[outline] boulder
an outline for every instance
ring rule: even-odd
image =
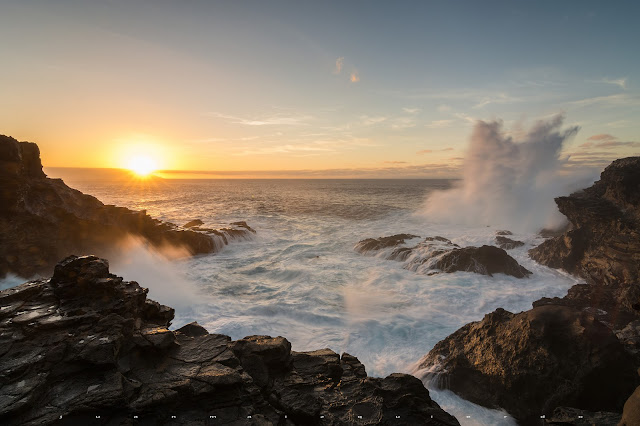
[[[412,247],[401,246],[408,239],[418,237],[408,234],[399,234],[387,237],[365,239],[356,244],[355,250],[364,254],[376,254],[382,250],[387,249],[384,255],[385,259],[405,262],[404,268],[421,274],[432,275],[442,272],[449,273],[460,271],[471,272],[491,276],[495,273],[502,273],[519,278],[525,278],[532,273],[520,265],[502,249],[493,246],[469,247],[462,248],[442,236],[426,237],[423,241]]]
[[[510,250],[519,247],[524,246],[524,242],[513,240],[509,238],[502,236],[498,235],[497,237],[496,235],[496,242],[500,248],[504,249],[505,250]]]
[[[551,417],[556,407],[565,406],[591,411],[621,412],[625,399],[639,383],[633,358],[626,351],[611,329],[588,313],[566,306],[540,306],[517,315],[499,308],[481,321],[468,324],[437,344],[420,363],[421,374],[440,386],[444,385],[464,398],[486,407],[503,408],[525,425],[539,422],[540,415]]]

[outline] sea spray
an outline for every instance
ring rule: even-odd
[[[196,286],[182,272],[175,262],[188,257],[188,251],[184,248],[168,245],[155,249],[140,238],[131,236],[122,242],[119,248],[109,257],[111,272],[123,277],[127,280],[137,281],[141,286],[149,289],[149,298],[179,310],[189,310],[196,304],[203,301]]]
[[[421,214],[427,217],[430,222],[435,221],[445,223],[484,226],[500,226],[522,232],[536,232],[543,228],[557,228],[563,225],[566,219],[560,214],[554,202],[554,197],[572,192],[593,181],[593,176],[577,178],[573,175],[568,175],[562,170],[568,160],[560,155],[563,145],[578,132],[578,126],[562,130],[563,116],[558,115],[547,121],[540,121],[517,140],[505,132],[501,121],[486,122],[478,121],[475,125],[465,157],[463,168],[463,179],[452,189],[441,191],[435,191],[429,195]]]

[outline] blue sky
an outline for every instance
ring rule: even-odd
[[[140,151],[154,156],[160,168],[227,171],[285,171],[342,176],[453,176],[458,172],[475,120],[501,120],[517,139],[520,130],[558,113],[565,114],[565,126],[580,125],[581,131],[564,148],[576,164],[603,166],[613,158],[640,153],[640,56],[638,52],[640,5],[631,1],[608,2],[440,1],[402,2],[349,1],[345,2],[79,1],[1,1],[0,6],[0,53],[5,60],[0,70],[0,132],[39,143],[48,165],[118,167]]]

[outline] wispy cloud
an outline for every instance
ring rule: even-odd
[[[617,139],[616,137],[609,134],[599,134],[588,137],[588,140],[600,141],[607,140],[613,140]]]
[[[625,93],[610,95],[593,97],[567,102],[567,105],[579,107],[584,107],[596,105],[607,107],[608,106],[625,106],[640,105],[640,97],[630,95]]]
[[[280,113],[268,116],[264,116],[259,118],[246,118],[225,114],[214,112],[207,114],[213,117],[227,120],[234,124],[237,124],[249,126],[264,126],[279,125],[292,126],[307,125],[308,123],[313,117],[309,115],[293,115]]]
[[[626,89],[627,83],[627,77],[623,78],[611,79],[605,77],[599,80],[594,81],[600,83],[615,85],[623,89]]]
[[[353,70],[350,75],[350,80],[352,83],[356,83],[360,81],[360,76],[358,70]]]
[[[425,127],[432,128],[444,128],[451,127],[455,121],[456,120],[449,119],[446,119],[442,120],[437,120],[433,121],[430,123],[425,125]]]
[[[341,57],[337,58],[335,63],[334,74],[340,74],[342,71],[344,64],[344,57]]]
[[[404,161],[384,161],[384,163],[391,164],[408,164],[408,162]]]
[[[440,112],[448,112],[452,110],[452,107],[448,105],[444,104],[437,106],[437,110]]]
[[[421,150],[417,152],[415,153],[419,155],[429,154],[427,153],[442,152],[453,151],[454,149],[455,148],[448,147],[446,148],[434,150],[428,149]]]
[[[409,108],[405,107],[404,109],[403,107],[403,111],[409,114],[416,114],[420,112],[422,110],[419,108]]]
[[[389,118],[385,116],[372,116],[364,115],[360,117],[361,123],[362,124],[366,126],[368,126],[378,124],[383,122],[387,120]]]
[[[392,129],[397,130],[401,130],[411,128],[416,126],[415,119],[412,117],[399,117],[394,120],[391,126]]]

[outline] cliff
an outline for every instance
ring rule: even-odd
[[[357,358],[346,353],[339,355],[328,349],[295,353],[284,337],[250,336],[235,342],[225,335],[210,334],[201,326],[191,323],[175,331],[168,330],[174,310],[147,299],[147,289],[109,273],[107,261],[93,256],[72,256],[59,263],[50,279],[40,279],[0,292],[0,418],[2,425],[94,424],[98,415],[100,424],[173,424],[186,425],[207,424],[311,425],[374,424],[412,425],[418,424],[457,425],[457,421],[430,399],[428,391],[417,378],[404,374],[393,374],[385,378],[370,378]]]
[[[639,389],[630,397],[640,382],[636,371],[640,365],[640,284],[638,280],[640,267],[640,156],[617,160],[604,170],[599,181],[588,189],[555,200],[559,209],[571,221],[572,229],[559,236],[549,239],[529,252],[532,259],[551,267],[564,269],[585,279],[586,283],[573,286],[564,298],[543,298],[533,303],[533,309],[516,314],[500,309],[485,316],[483,320],[466,325],[436,345],[420,362],[420,374],[472,401],[485,406],[504,408],[524,424],[539,424],[541,414],[549,424],[580,424],[588,418],[598,419],[597,424],[617,424],[624,410],[623,424],[635,424],[640,420]]]
[[[143,211],[133,211],[126,208],[104,204],[94,197],[68,187],[61,179],[48,179],[43,172],[38,145],[27,142],[19,142],[11,137],[0,135],[0,278],[10,272],[20,276],[29,277],[36,274],[49,275],[57,261],[73,253],[93,253],[104,256],[109,256],[122,240],[130,236],[139,236],[157,248],[166,245],[185,247],[190,254],[211,253],[227,242],[226,234],[247,234],[254,232],[245,224],[234,226],[228,230],[209,230],[209,234],[216,236],[221,243],[216,244],[213,238],[204,232],[182,229],[152,218]]]

